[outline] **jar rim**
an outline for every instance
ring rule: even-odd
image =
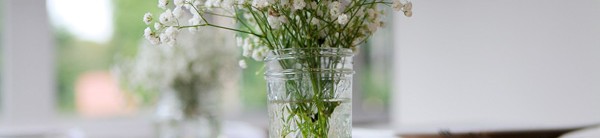
[[[321,52],[322,55],[333,55],[346,57],[350,57],[354,56],[354,51],[353,53],[352,49],[347,48],[327,47],[320,47],[318,48],[286,48],[282,49],[270,50],[269,51],[265,59],[265,61],[277,60],[278,58],[283,57],[302,54],[304,54],[300,52],[311,51],[317,51]]]

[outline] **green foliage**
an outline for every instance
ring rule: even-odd
[[[262,62],[251,60],[246,60],[248,67],[242,71],[242,76],[241,87],[240,91],[240,95],[244,103],[246,109],[265,109],[267,104],[267,98],[266,82],[262,73],[264,63]]]
[[[160,10],[156,8],[156,1],[140,0],[113,0],[114,6],[114,22],[115,30],[113,36],[113,40],[111,44],[115,49],[112,51],[126,56],[132,56],[136,54],[137,48],[140,44],[140,42],[144,41],[142,36],[144,29],[148,26],[143,23],[142,16],[147,12],[155,13]]]
[[[74,90],[77,79],[83,73],[96,70],[105,70],[110,62],[110,58],[106,58],[111,55],[108,51],[108,47],[106,45],[90,42],[78,40],[76,39],[64,29],[58,29],[55,34],[57,42],[58,52],[57,57],[58,85],[59,108],[64,111],[70,111],[74,109]]]

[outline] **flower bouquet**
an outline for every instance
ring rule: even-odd
[[[217,28],[237,32],[237,42],[242,51],[242,55],[258,61],[265,61],[266,68],[265,73],[267,81],[270,123],[269,137],[351,137],[351,90],[353,69],[352,68],[352,58],[358,46],[364,43],[378,28],[383,27],[383,22],[379,19],[384,12],[378,8],[386,6],[402,12],[408,17],[412,16],[412,3],[398,0],[389,1],[385,0],[204,0],[159,0],[157,6],[165,10],[155,20],[153,15],[149,13],[144,16],[144,21],[155,28],[148,27],[143,34],[152,44],[172,46],[176,46],[176,34],[184,29],[193,32],[203,31],[204,28]],[[209,21],[206,16],[214,16],[228,18],[237,23],[235,28]],[[246,62],[242,59],[239,63],[243,68]],[[190,14],[189,18],[182,17]]]
[[[121,79],[121,83],[131,90],[140,92],[134,96],[151,95],[147,92],[157,91],[159,95],[156,105],[156,113],[155,120],[157,136],[162,138],[181,137],[217,137],[221,135],[221,107],[223,82],[230,78],[235,77],[237,68],[235,66],[237,59],[235,47],[232,42],[226,42],[226,32],[208,28],[206,32],[180,32],[180,35],[172,37],[178,41],[177,47],[159,47],[151,46],[147,43],[141,45],[136,56],[130,60],[123,60],[111,70]]]

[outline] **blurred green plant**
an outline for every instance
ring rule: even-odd
[[[110,42],[104,43],[98,43],[81,40],[71,34],[65,28],[61,27],[55,28],[55,38],[57,46],[57,53],[58,88],[58,102],[60,111],[71,112],[75,109],[75,102],[74,91],[76,80],[81,74],[87,71],[101,70],[108,71],[110,66],[113,63],[115,55],[128,56],[132,57],[136,52],[140,42],[143,41],[140,34],[146,26],[139,16],[144,14],[151,7],[155,7],[155,4],[142,0],[113,0],[114,18],[114,33]]]
[[[242,71],[242,78],[240,92],[241,99],[242,99],[245,106],[244,109],[249,111],[260,110],[266,110],[267,104],[267,95],[266,82],[262,74],[261,75],[263,69],[264,63],[253,60],[246,59],[247,64],[247,68]]]

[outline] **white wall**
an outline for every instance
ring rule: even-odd
[[[402,133],[434,132],[444,128],[453,131],[564,127],[600,123],[600,0],[579,0],[575,1],[557,0],[497,0],[489,1],[467,0],[413,0],[414,14],[412,18],[397,17],[396,21],[395,78],[394,103],[392,119],[397,130]]]
[[[1,8],[3,16],[3,26],[2,47],[2,77],[1,100],[0,125],[14,126],[18,125],[42,125],[50,123],[54,118],[54,97],[55,93],[54,74],[54,50],[50,29],[50,25],[47,18],[45,1],[41,0],[4,0]]]

